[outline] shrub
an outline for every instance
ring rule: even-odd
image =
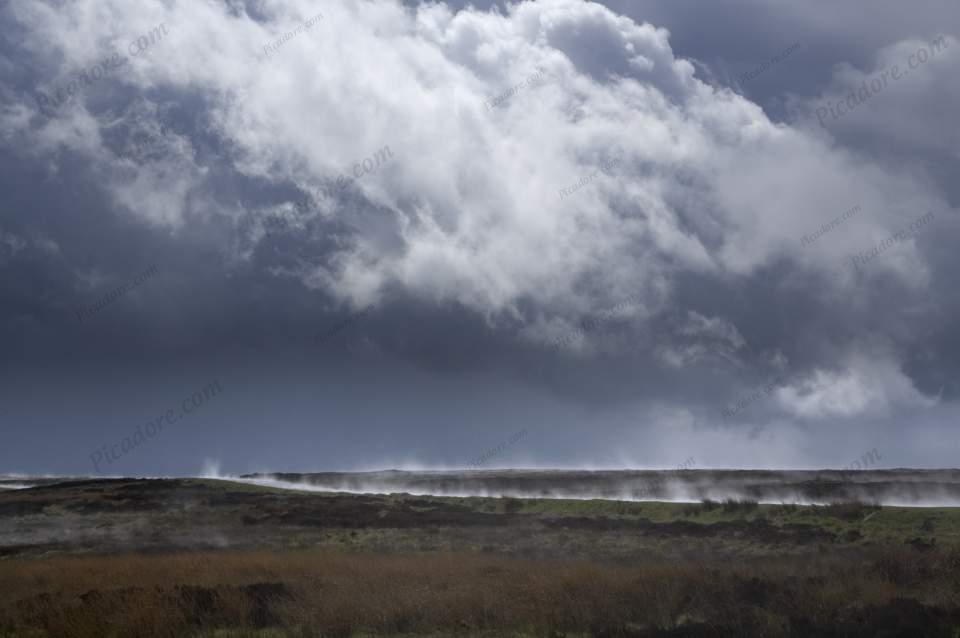
[[[508,497],[503,499],[503,508],[505,513],[515,513],[519,511],[523,508],[524,504],[523,500],[510,497]]]
[[[823,511],[829,516],[845,520],[852,520],[863,519],[872,512],[880,510],[881,506],[873,504],[868,504],[858,501],[850,501],[846,502],[835,502],[822,507]]]
[[[750,500],[744,499],[740,500],[729,498],[724,501],[722,506],[724,512],[734,513],[735,512],[748,512],[758,508],[758,502],[754,500]]]

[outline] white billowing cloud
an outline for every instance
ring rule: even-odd
[[[849,356],[844,365],[836,370],[817,369],[805,377],[777,390],[775,395],[781,407],[788,413],[794,416],[808,419],[849,418],[864,416],[886,416],[895,408],[912,407],[931,407],[938,402],[921,394],[890,356],[869,357],[861,355]]]
[[[634,317],[649,316],[668,303],[673,275],[679,270],[739,277],[786,256],[812,270],[835,271],[858,245],[859,238],[895,229],[904,209],[941,208],[928,186],[832,146],[822,136],[770,122],[758,106],[728,90],[712,87],[695,78],[693,65],[672,55],[667,31],[618,16],[599,4],[570,0],[544,0],[511,5],[505,13],[469,9],[455,13],[441,3],[409,9],[396,0],[346,1],[322,8],[323,18],[260,60],[264,47],[318,13],[316,5],[305,0],[266,1],[261,23],[218,2],[84,0],[53,10],[40,3],[16,3],[5,8],[32,36],[30,48],[54,67],[53,84],[163,22],[170,32],[164,41],[83,94],[56,120],[37,119],[23,135],[74,140],[110,171],[104,182],[120,205],[154,223],[179,228],[190,216],[250,214],[245,203],[211,205],[213,185],[185,146],[139,166],[135,175],[125,173],[99,137],[106,123],[90,119],[83,108],[116,84],[152,95],[191,97],[226,148],[224,167],[281,184],[292,182],[325,200],[323,213],[349,222],[363,205],[379,209],[390,232],[361,233],[320,263],[302,263],[297,274],[310,286],[321,286],[360,307],[375,302],[389,285],[439,303],[458,302],[488,316],[523,316],[530,326],[551,326],[551,316],[565,322],[634,298]],[[352,185],[331,209],[327,200],[337,175],[388,145],[396,158]],[[800,238],[855,204],[866,211],[808,248],[800,248]],[[589,183],[566,196],[559,192],[589,178]],[[493,109],[489,102],[523,84]],[[525,82],[542,69],[542,82]]]

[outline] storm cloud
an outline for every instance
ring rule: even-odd
[[[959,297],[950,278],[956,267],[960,11],[931,2],[909,7],[879,2],[875,20],[819,1],[775,13],[767,3],[731,0],[694,7],[680,3],[560,0],[474,5],[367,0],[345,2],[40,0],[0,7],[0,330],[1,470],[26,472],[88,472],[89,450],[123,436],[213,377],[231,389],[178,430],[119,460],[109,470],[143,475],[195,473],[210,458],[231,472],[464,467],[520,430],[526,435],[488,460],[493,467],[673,467],[693,456],[700,467],[843,467],[868,449],[884,449],[884,466],[954,466],[959,443],[951,433],[960,387]],[[829,110],[897,64],[909,72],[834,119]],[[113,55],[126,61],[84,82]]]

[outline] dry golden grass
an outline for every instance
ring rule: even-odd
[[[128,637],[237,636],[469,635],[474,636],[638,636],[797,635],[798,623],[818,627],[848,626],[845,636],[874,635],[871,618],[894,618],[924,628],[933,622],[960,629],[960,556],[954,553],[922,552],[907,548],[863,558],[786,559],[748,564],[681,562],[626,566],[567,561],[531,561],[473,554],[440,553],[409,556],[298,551],[213,552],[0,561],[0,636]],[[930,607],[903,606],[903,598],[918,600]]]

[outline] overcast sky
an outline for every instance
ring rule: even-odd
[[[644,0],[430,3],[390,0],[10,0],[0,10],[0,472],[132,475],[195,474],[211,462],[228,471],[465,467],[494,447],[484,466],[608,468],[693,467],[844,467],[876,448],[882,467],[958,467],[960,382],[960,294],[957,290],[960,188],[960,5],[937,0],[860,2],[739,0]]]

